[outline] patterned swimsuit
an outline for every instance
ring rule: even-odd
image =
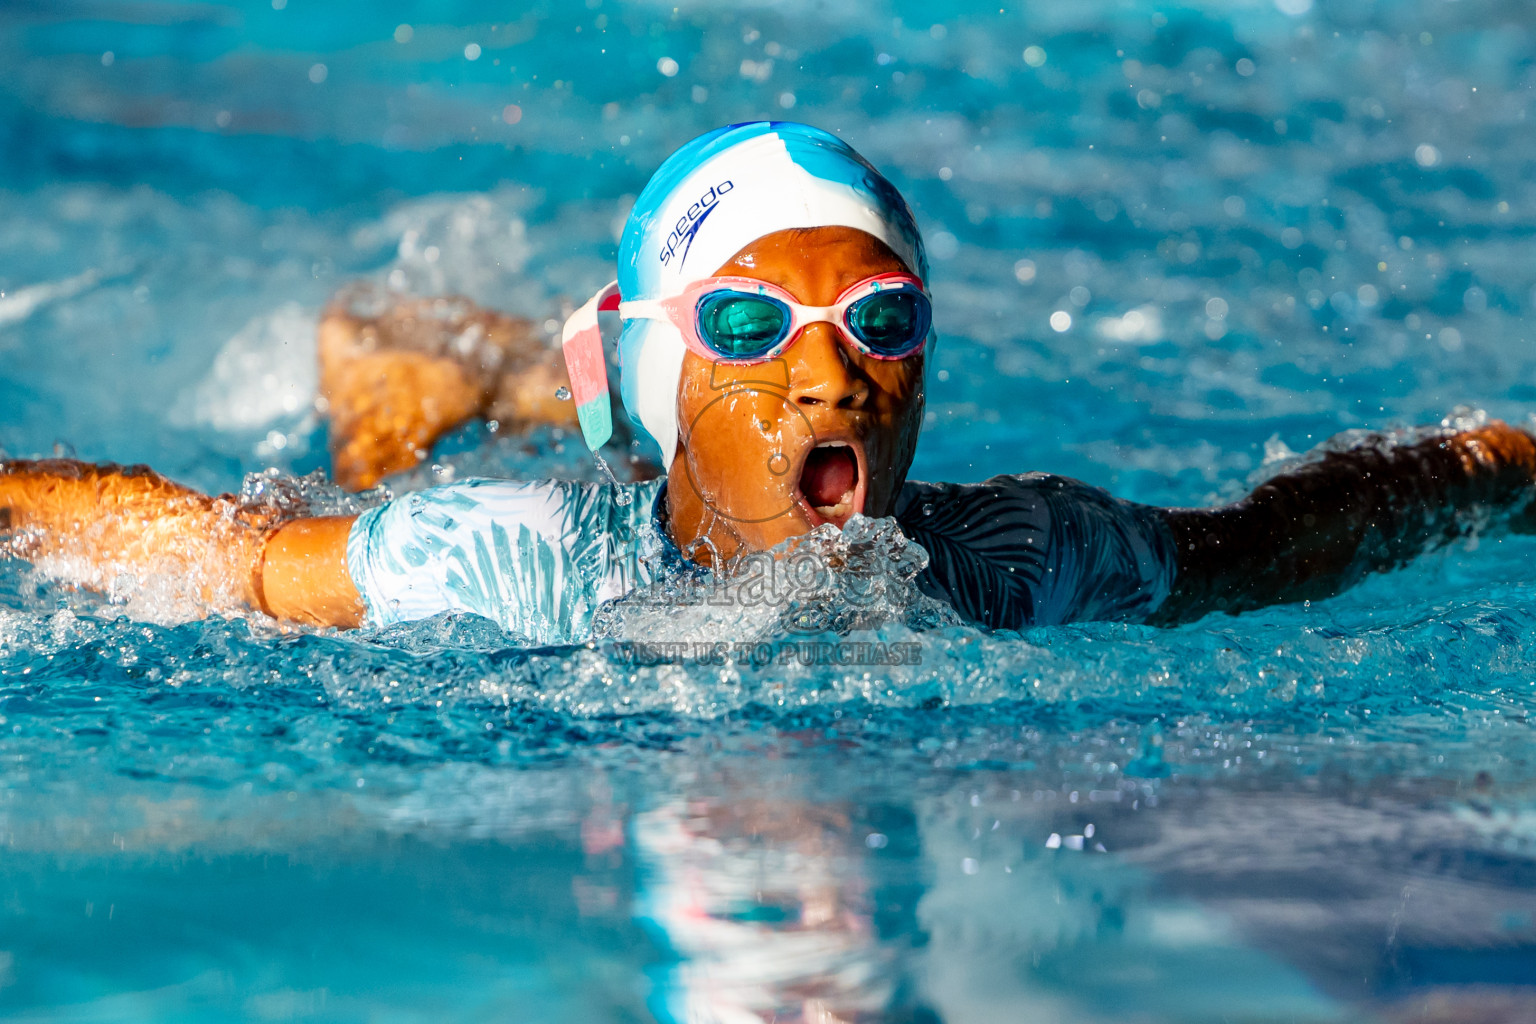
[[[347,568],[365,601],[369,625],[387,625],[452,611],[476,613],[496,621],[523,644],[536,645],[580,643],[589,638],[598,607],[650,581],[680,555],[661,525],[665,480],[626,485],[472,480],[410,494],[364,513],[350,531]],[[1156,509],[1119,500],[1098,488],[1047,474],[1023,474],[968,485],[907,483],[894,514],[904,534],[927,550],[931,562],[917,580],[921,589],[982,626],[1008,629],[1086,620],[1143,621],[1163,602],[1173,582],[1175,560],[1171,533]]]

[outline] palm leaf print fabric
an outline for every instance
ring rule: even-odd
[[[474,480],[413,493],[363,514],[351,530],[347,553],[349,571],[366,603],[368,625],[384,625],[426,618],[447,611],[472,612],[496,621],[522,645],[575,644],[589,639],[598,607],[652,581],[668,558],[681,559],[656,516],[663,480],[634,485]],[[982,626],[1007,629],[1089,620],[1141,621],[1157,609],[1170,590],[1176,565],[1171,534],[1155,509],[1122,501],[1073,479],[1027,473],[968,485],[907,483],[898,500],[896,517],[904,533],[928,552],[931,563],[918,578],[919,587]]]
[[[1117,500],[1104,491],[1070,479],[1043,474],[1000,476],[976,485],[907,483],[898,500],[896,516],[904,534],[928,551],[931,564],[917,579],[921,590],[948,603],[966,617],[989,628],[1014,628],[1090,620],[1143,621],[1169,594],[1176,564],[1172,535],[1154,508]]]
[[[536,645],[578,643],[590,637],[593,618],[600,605],[652,580],[650,565],[667,548],[655,525],[654,506],[663,481],[627,485],[471,480],[410,494],[362,514],[348,538],[347,567],[366,604],[368,625],[384,625],[427,618],[445,611],[473,612],[496,621],[521,644]]]

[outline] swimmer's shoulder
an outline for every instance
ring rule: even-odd
[[[1094,500],[1102,497],[1114,500],[1107,492],[1072,478],[1041,472],[1003,474],[975,483],[958,483],[907,481],[898,496],[894,516],[899,522],[930,531],[997,517],[1023,517],[1024,521],[1033,521],[1046,503],[1082,497]]]
[[[894,516],[907,535],[927,547],[935,563],[947,559],[965,563],[976,559],[1003,560],[1017,569],[1025,563],[1031,563],[1030,577],[1037,575],[1033,565],[1043,559],[1053,520],[1061,518],[1057,506],[1070,506],[1079,501],[1095,503],[1103,499],[1114,500],[1106,492],[1076,480],[1047,473],[1004,474],[976,483],[932,483],[908,481],[898,496]]]
[[[926,549],[931,561],[918,583],[927,593],[945,600],[971,620],[995,629],[1091,619],[1140,619],[1149,614],[1166,595],[1173,571],[1173,551],[1167,527],[1153,508],[1118,499],[1103,489],[1068,477],[1034,472],[999,476],[969,484],[908,482],[898,497],[894,515],[905,534]]]

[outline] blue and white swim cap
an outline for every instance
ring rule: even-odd
[[[606,386],[592,377],[602,369],[600,336],[596,332],[596,310],[616,308],[617,300],[658,299],[678,294],[690,283],[714,275],[718,268],[748,244],[771,233],[787,229],[840,226],[862,230],[886,243],[917,277],[926,281],[929,268],[912,212],[895,188],[852,148],[828,132],[795,122],[752,122],[719,128],[687,143],[666,160],[640,194],[626,224],[620,244],[617,288],[609,286],[571,318],[564,331],[567,361],[586,439],[595,450],[611,433]],[[619,341],[621,397],[632,418],[656,441],[668,467],[677,451],[676,402],[686,347],[675,326],[655,319],[627,319]]]

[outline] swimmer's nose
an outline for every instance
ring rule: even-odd
[[[845,409],[862,409],[870,396],[869,384],[856,372],[849,351],[842,343],[832,325],[824,323],[812,323],[805,328],[805,334],[787,353],[791,358],[791,400],[802,406],[822,406]]]

